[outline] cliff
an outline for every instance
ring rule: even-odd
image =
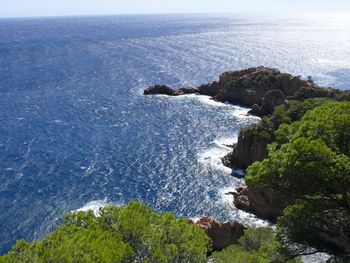
[[[261,66],[259,67],[251,68],[238,71],[231,71],[221,74],[218,81],[202,85],[196,88],[188,87],[173,89],[164,85],[154,85],[144,90],[145,95],[163,94],[173,96],[188,94],[198,94],[211,96],[214,100],[222,102],[227,102],[253,108],[249,113],[260,117],[270,116],[273,112],[275,107],[284,104],[288,107],[289,100],[297,100],[301,101],[312,98],[327,98],[341,100],[345,100],[350,98],[350,93],[345,93],[335,89],[322,87],[319,86],[312,81],[303,80],[298,76],[293,76],[286,73],[282,73],[276,69]],[[263,160],[267,155],[267,145],[273,141],[273,132],[277,129],[280,124],[271,117],[268,122],[253,125],[248,127],[240,132],[237,143],[234,148],[232,153],[227,156],[223,159],[224,164],[230,167],[239,167],[244,169],[256,161]],[[290,116],[286,116],[295,121],[297,117],[293,116],[293,111]]]
[[[277,217],[282,215],[284,208],[291,204],[293,201],[293,199],[287,195],[279,192],[275,192],[271,191],[267,192],[255,192],[251,191],[248,187],[237,188],[237,193],[233,193],[234,199],[234,203],[237,208],[254,214],[260,218],[269,219],[267,220],[275,221]]]

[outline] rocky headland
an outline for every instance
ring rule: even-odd
[[[309,110],[323,103],[322,99],[330,99],[339,101],[350,100],[350,92],[326,87],[322,87],[313,82],[311,78],[304,80],[299,76],[293,76],[287,73],[283,73],[276,69],[261,66],[238,71],[232,71],[221,74],[218,81],[202,85],[196,88],[186,87],[175,89],[162,85],[151,86],[144,91],[144,95],[161,94],[175,96],[189,94],[210,95],[214,101],[226,102],[251,108],[249,114],[261,117],[260,123],[250,125],[240,131],[237,142],[234,146],[232,152],[223,158],[223,163],[232,168],[241,168],[245,169],[256,161],[260,161],[266,158],[268,153],[268,145],[275,140],[274,133],[282,123],[289,123],[299,120]],[[233,194],[235,207],[250,212],[261,218],[275,221],[278,216],[282,215],[284,208],[293,203],[295,199],[287,193],[277,192],[256,192],[246,187],[236,189]],[[238,239],[239,233],[244,230],[244,226],[235,226],[239,223],[230,222],[221,224],[210,218],[203,218],[197,223],[204,228],[215,244],[214,248],[219,250]],[[341,237],[335,237],[319,236],[325,241],[341,247],[350,254],[350,247],[339,244],[349,239]],[[307,100],[313,98],[319,98],[316,100]]]
[[[165,95],[176,96],[188,94],[198,94],[211,96],[215,100],[221,102],[227,102],[252,108],[250,113],[261,117],[271,114],[275,106],[282,104],[286,99],[304,99],[316,97],[339,98],[345,95],[339,90],[330,88],[320,87],[311,80],[303,80],[298,76],[293,76],[286,73],[282,73],[276,69],[260,66],[260,67],[245,69],[245,70],[225,72],[219,76],[219,80],[211,83],[205,84],[195,88],[189,87],[183,87],[174,89],[164,85],[154,85],[144,90],[145,95],[163,94]]]
[[[269,123],[265,122],[252,125],[244,129],[239,133],[238,142],[234,145],[232,153],[225,157],[223,161],[226,166],[243,168],[244,169],[256,161],[263,160],[267,155],[267,146],[273,139],[272,134],[277,129],[280,124],[273,114],[275,107],[284,104],[287,108],[290,100],[303,100],[311,98],[328,98],[338,100],[350,100],[350,92],[344,92],[337,89],[319,86],[310,79],[305,81],[299,76],[293,76],[287,73],[283,73],[276,69],[261,66],[242,70],[224,72],[219,76],[219,80],[211,83],[201,85],[195,88],[191,87],[171,88],[165,85],[157,85],[151,86],[144,90],[144,95],[151,95],[160,94],[172,96],[177,96],[189,94],[194,94],[211,96],[213,100],[220,102],[226,102],[251,108],[249,114],[261,117],[269,117]],[[290,112],[291,118],[295,120],[301,116],[293,116],[297,113]]]

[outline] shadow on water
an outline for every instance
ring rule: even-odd
[[[244,178],[246,174],[244,170],[243,169],[235,168],[232,170],[232,172],[231,176],[241,179],[243,179]]]

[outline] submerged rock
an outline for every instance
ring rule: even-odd
[[[196,222],[190,221],[191,224],[196,224],[205,230],[208,235],[212,241],[212,246],[214,251],[218,251],[238,242],[238,240],[244,235],[244,231],[248,227],[244,225],[235,221],[230,221],[223,223],[218,222],[214,219],[210,217],[203,217]]]

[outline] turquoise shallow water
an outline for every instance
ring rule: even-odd
[[[261,223],[252,216],[237,210],[231,204],[231,198],[224,194],[245,182],[230,175],[231,171],[221,165],[219,158],[230,150],[226,145],[233,143],[240,128],[258,119],[244,116],[246,109],[210,101],[207,97],[186,96],[177,98],[159,96],[147,97],[142,95],[143,88],[155,83],[165,83],[172,86],[185,85],[196,85],[216,79],[222,71],[265,65],[305,77],[311,75],[319,84],[345,89],[350,86],[350,22],[346,18],[329,16],[297,17],[278,17],[243,15],[221,16],[208,15],[156,16],[130,16],[0,20],[0,252],[5,252],[19,238],[33,239],[41,237],[56,227],[65,213],[85,206],[94,207],[107,203],[123,204],[135,198],[145,202],[158,210],[170,211],[192,217],[211,215],[223,220],[234,219],[250,223]]]

